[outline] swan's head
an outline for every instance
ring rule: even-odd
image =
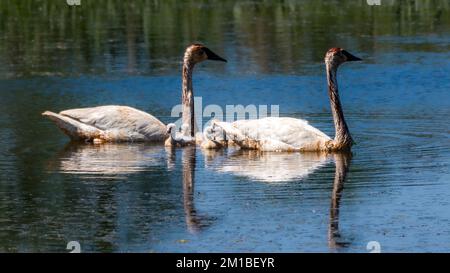
[[[351,54],[347,51],[341,48],[332,48],[327,51],[327,52],[325,56],[325,63],[330,64],[337,66],[345,62],[352,61],[359,61],[363,60]]]
[[[166,130],[166,134],[171,134],[176,127],[177,126],[173,123],[169,123],[168,125],[167,123]]]
[[[189,46],[188,46],[185,52],[184,58],[185,62],[188,61],[192,63],[198,63],[207,60],[211,60],[227,62],[228,61],[219,56],[203,45],[201,44],[193,44]]]

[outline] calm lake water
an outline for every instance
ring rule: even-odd
[[[62,1],[1,0],[0,5],[0,252],[65,252],[68,241],[79,241],[83,252],[367,252],[367,242],[378,241],[383,252],[450,252],[450,3],[446,1],[383,1],[380,7],[372,7],[361,1],[224,1],[82,1],[80,7],[69,7]],[[263,154],[232,149],[213,151],[190,148],[169,150],[160,145],[134,144],[83,145],[71,143],[54,125],[39,114],[44,111],[112,104],[128,105],[151,113],[166,123],[175,121],[170,109],[181,100],[181,63],[184,47],[194,41],[201,41],[218,54],[228,59],[228,63],[204,62],[196,68],[194,79],[195,95],[201,97],[203,105],[280,105],[280,115],[307,119],[313,125],[333,137],[334,131],[327,93],[323,57],[329,47],[339,46],[362,58],[363,62],[342,65],[338,77],[342,102],[350,130],[356,142],[351,154]]]

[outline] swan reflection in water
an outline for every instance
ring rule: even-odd
[[[331,197],[330,214],[329,218],[328,237],[328,241],[330,249],[335,249],[348,246],[350,243],[339,241],[340,237],[339,226],[339,215],[341,198],[344,185],[350,164],[351,160],[351,153],[334,153],[335,169],[335,173],[332,192]]]
[[[129,174],[147,171],[153,167],[161,165],[161,162],[164,162],[165,154],[164,148],[156,145],[140,144],[104,144],[100,145],[88,144],[68,143],[58,155],[56,161],[49,166],[51,171],[56,170],[61,173],[81,175],[79,176],[83,178],[93,178],[101,176],[101,178],[120,179]]]
[[[196,146],[182,147],[182,175],[183,197],[183,203],[185,215],[185,221],[189,232],[193,234],[197,234],[205,228],[211,225],[215,218],[205,215],[200,215],[197,211],[194,200],[195,194],[194,190],[195,182],[196,156]],[[172,147],[166,147],[168,164],[169,168],[173,168],[175,166],[176,156],[176,148]]]
[[[228,173],[249,178],[253,180],[265,182],[282,182],[297,181],[305,178],[324,166],[330,161],[334,161],[336,166],[331,200],[328,233],[328,242],[330,248],[346,247],[346,243],[339,242],[339,210],[343,187],[351,158],[351,154],[341,153],[331,154],[317,153],[268,153],[245,150],[234,150],[229,155],[227,151],[203,150],[207,167],[212,167],[216,172]],[[58,155],[58,159],[50,164],[50,169],[56,169],[62,173],[76,174],[83,178],[89,177],[114,178],[122,178],[128,174],[151,170],[152,168],[166,164],[168,171],[176,171],[177,149],[166,147],[144,144],[115,144],[93,145],[82,145],[69,143]],[[181,150],[181,162],[182,172],[181,179],[183,190],[183,204],[186,225],[189,232],[195,234],[212,224],[214,218],[199,214],[195,206],[194,195],[196,160],[196,147],[186,147]]]
[[[236,150],[226,157],[219,157],[217,153],[205,151],[206,163],[216,171],[223,173],[229,173],[234,175],[248,178],[254,180],[265,182],[282,182],[297,181],[305,178],[318,169],[326,165],[333,157],[322,152],[300,153],[287,153],[265,152],[254,150]],[[215,155],[217,160],[222,159],[222,162],[214,162]]]
[[[177,166],[176,161],[176,149],[159,145],[137,144],[106,144],[98,145],[88,144],[68,143],[58,155],[56,160],[49,163],[49,170],[61,173],[74,174],[84,179],[91,178],[123,179],[127,175],[140,172],[149,171],[153,168],[166,164],[168,171],[175,171]],[[182,170],[183,204],[185,215],[185,219],[188,231],[195,234],[211,224],[214,219],[211,217],[199,215],[195,207],[194,196],[195,173],[196,163],[196,151],[195,147],[187,147],[182,149],[182,160],[181,164]]]
[[[328,230],[328,248],[335,249],[342,247],[346,247],[348,243],[340,241],[339,224],[339,211],[343,188],[347,173],[350,165],[351,157],[351,152],[342,152],[330,154],[324,153],[279,153],[263,152],[252,150],[236,150],[231,152],[228,156],[223,153],[208,150],[204,152],[206,165],[218,172],[227,173],[257,181],[274,183],[279,182],[283,182],[298,181],[304,179],[326,165],[333,160],[335,164],[335,172],[332,190]]]

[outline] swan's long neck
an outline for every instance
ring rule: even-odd
[[[327,78],[328,82],[328,92],[330,100],[333,117],[335,128],[335,134],[334,143],[342,149],[350,148],[353,142],[352,138],[345,120],[339,96],[336,76],[337,72],[337,65],[326,61]]]
[[[190,59],[189,53],[186,53],[184,57],[183,67],[182,72],[182,120],[183,124],[187,124],[189,126],[185,133],[187,135],[194,137],[195,131],[194,105],[194,99],[192,81],[192,73],[195,65]]]

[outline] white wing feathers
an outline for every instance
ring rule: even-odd
[[[103,106],[88,108],[74,109],[66,110],[59,113],[62,115],[67,116],[80,121],[80,122],[91,125],[103,130],[106,130],[110,128],[122,129],[123,128],[128,129],[132,127],[136,129],[143,129],[150,125],[157,127],[161,127],[165,131],[166,127],[163,123],[151,115],[142,111],[126,106],[119,106],[112,105],[108,106]]]
[[[271,117],[255,120],[239,120],[232,123],[214,121],[213,124],[223,129],[229,139],[234,140],[240,146],[244,148],[257,148],[264,151],[289,151],[298,150],[318,142],[332,140],[326,134],[308,124],[308,122],[304,120],[285,117],[281,118]]]
[[[66,118],[57,121],[61,124],[65,122],[74,122],[100,130],[108,141],[163,141],[167,138],[166,127],[163,123],[151,115],[142,111],[126,106],[121,106],[109,105],[89,108],[73,109],[62,111],[59,115]],[[78,130],[80,133],[84,129],[79,128]],[[83,134],[80,134],[80,139],[83,138]],[[56,124],[62,129],[58,123]]]

